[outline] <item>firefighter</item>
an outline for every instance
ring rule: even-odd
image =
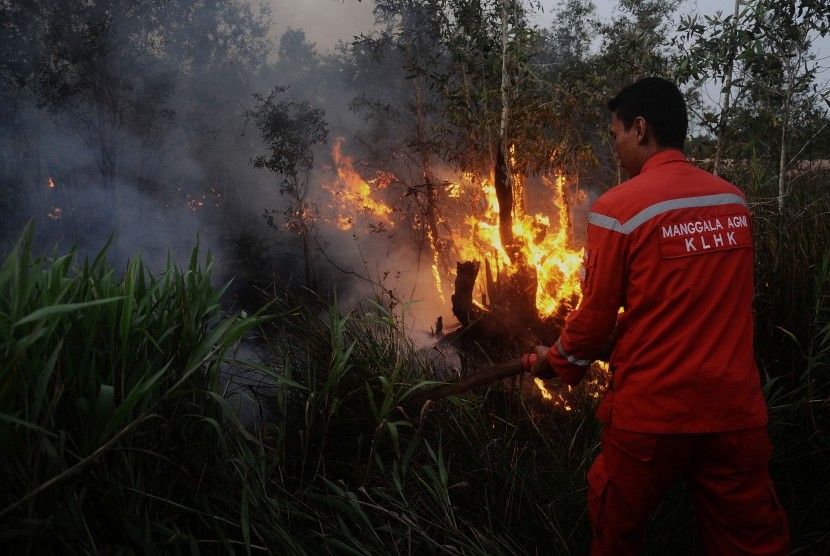
[[[580,277],[583,295],[580,306],[570,314],[554,346],[536,348],[536,357],[526,357],[526,367],[533,375],[578,384],[609,338],[614,338],[610,361],[611,379],[597,413],[603,424],[601,452],[588,471],[588,504],[593,533],[592,555],[635,555],[643,544],[646,524],[670,487],[685,480],[695,511],[706,554],[786,554],[788,542],[787,520],[767,471],[771,448],[767,430],[767,414],[753,351],[753,250],[750,215],[744,195],[735,185],[691,165],[682,152],[688,125],[685,102],[679,88],[665,79],[650,77],[632,83],[607,103],[612,115],[609,130],[619,164],[630,178],[605,193],[591,207]]]

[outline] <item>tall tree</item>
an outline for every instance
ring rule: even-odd
[[[696,16],[684,18],[681,26],[685,58],[681,66],[683,78],[712,80],[720,85],[723,100],[719,117],[709,117],[716,143],[715,163],[719,165],[727,133],[731,138],[730,156],[746,159],[775,160],[770,168],[777,177],[777,203],[779,214],[783,213],[788,192],[788,170],[805,150],[806,144],[798,145],[798,151],[792,148],[793,122],[805,119],[805,113],[820,116],[830,96],[830,90],[816,87],[821,66],[813,50],[814,41],[830,32],[826,22],[830,19],[830,7],[826,3],[803,0],[776,2],[769,0],[756,0],[736,3],[734,13],[726,15],[720,12],[703,20]]]
[[[447,27],[446,1],[382,0],[375,3],[376,31],[371,35],[364,35],[352,45],[355,58],[381,77],[361,73],[360,88],[364,91],[351,105],[370,119],[372,134],[367,143],[374,159],[397,177],[398,185],[403,186],[402,203],[417,244],[419,266],[423,257],[442,274],[449,274],[453,242],[448,240],[442,205],[446,202],[444,181],[438,176],[438,169],[443,166],[441,148],[437,133],[444,105],[434,86],[434,76],[446,73],[447,55],[440,32]]]

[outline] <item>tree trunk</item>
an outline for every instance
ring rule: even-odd
[[[516,247],[513,232],[513,196],[512,177],[503,142],[499,141],[496,153],[495,178],[495,190],[498,203],[499,225],[499,236],[502,244],[507,252],[511,262],[515,262]]]
[[[507,6],[510,0],[502,0],[501,9],[501,26],[502,58],[501,93],[502,109],[498,141],[496,150],[495,183],[496,194],[499,205],[499,231],[501,242],[513,266],[513,272],[499,281],[496,292],[488,292],[491,302],[503,316],[505,324],[509,327],[520,326],[538,318],[535,305],[537,277],[535,268],[531,268],[522,250],[513,233],[513,224],[516,202],[509,149],[508,131],[511,105],[509,64],[509,26]],[[497,292],[498,300],[493,297]]]
[[[718,176],[722,152],[722,148],[725,141],[728,119],[731,101],[731,90],[732,86],[735,55],[737,44],[737,34],[740,0],[735,0],[734,15],[732,23],[732,35],[728,58],[728,65],[722,93],[722,106],[718,121],[717,131],[716,146],[713,163],[713,173]]]
[[[499,223],[500,239],[511,261],[515,263],[515,254],[516,248],[512,230],[513,222],[513,202],[514,198],[512,172],[509,156],[509,146],[507,136],[507,131],[510,113],[510,106],[508,60],[508,50],[509,38],[508,27],[507,0],[502,0],[501,9],[502,74],[500,88],[502,107],[496,156],[495,175],[495,186],[496,194],[499,205]]]
[[[793,84],[797,66],[801,61],[800,55],[793,60],[788,60],[788,77],[782,116],[781,121],[780,149],[779,154],[778,189],[778,206],[779,222],[783,225],[786,191],[786,170],[787,164],[786,155],[788,144],[788,132],[790,111],[790,107],[792,96]]]
[[[417,123],[418,149],[420,157],[421,169],[426,194],[424,203],[421,208],[425,224],[425,233],[428,239],[431,252],[431,259],[441,266],[442,274],[446,274],[450,270],[450,266],[447,249],[444,248],[439,236],[437,202],[438,198],[438,193],[432,173],[429,146],[429,139],[426,127],[426,120],[421,90],[417,78],[412,80],[415,91]]]
[[[480,319],[484,313],[481,309],[476,306],[473,301],[473,291],[477,276],[480,269],[480,263],[477,261],[469,261],[465,262],[458,262],[456,266],[455,293],[451,296],[452,308],[452,312],[459,322],[464,327],[468,327]]]

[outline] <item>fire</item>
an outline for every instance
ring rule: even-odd
[[[436,226],[424,226],[423,215],[415,219],[417,225],[423,225],[432,254],[431,269],[433,286],[439,298],[445,300],[444,284],[453,282],[450,255],[457,261],[487,260],[500,276],[518,271],[501,242],[499,231],[499,206],[494,185],[489,180],[477,181],[473,175],[465,174],[459,183],[448,181],[435,184],[440,189],[437,199],[445,205],[435,205]],[[513,235],[527,264],[535,268],[537,278],[536,307],[540,315],[549,316],[576,305],[580,295],[578,272],[582,262],[582,253],[571,246],[569,238],[569,216],[566,204],[566,178],[561,175],[553,179],[544,179],[543,184],[552,197],[554,210],[548,214],[540,213],[530,214],[523,210],[524,203],[517,199],[513,219]],[[393,209],[375,197],[378,192],[399,181],[393,174],[379,172],[374,180],[366,180],[355,171],[352,157],[343,154],[344,138],[338,136],[332,149],[333,164],[337,178],[321,186],[333,196],[337,227],[343,230],[354,230],[359,215],[380,223],[366,225],[373,231],[383,231],[385,225],[392,226],[391,216]],[[574,392],[570,387],[549,391],[542,380],[536,379],[537,390],[544,399],[566,411],[571,411]],[[601,379],[597,379],[597,384],[589,384],[586,390],[593,396],[598,396],[602,388]],[[584,193],[577,192],[571,202],[581,203],[587,200]],[[478,290],[485,291],[486,275],[480,272]],[[521,196],[525,185],[515,176],[517,196]],[[608,373],[600,368],[598,377]],[[448,238],[444,236],[443,230],[451,231]]]
[[[494,185],[488,180],[474,186],[474,176],[467,174],[462,177],[465,185],[447,181],[442,183],[444,200],[457,206],[469,202],[474,214],[446,219],[444,214],[437,214],[439,227],[461,231],[452,233],[450,238],[437,237],[434,230],[425,226],[428,241],[432,249],[432,280],[439,298],[444,299],[443,283],[452,283],[451,268],[447,261],[445,252],[449,249],[457,260],[490,260],[497,272],[509,274],[516,271],[499,237],[499,208]],[[538,281],[535,305],[542,316],[552,315],[564,304],[573,305],[579,298],[578,270],[582,261],[581,253],[569,245],[568,235],[569,227],[567,210],[564,205],[566,181],[561,175],[554,179],[543,181],[553,195],[558,214],[527,214],[517,208],[513,221],[513,234],[519,244],[523,246],[525,260],[536,269]],[[321,184],[333,197],[337,226],[343,230],[353,230],[359,214],[381,222],[366,225],[372,231],[384,231],[385,226],[392,226],[391,215],[394,209],[374,197],[376,193],[398,180],[393,174],[380,171],[375,179],[367,180],[355,171],[352,157],[343,154],[344,137],[337,137],[332,149],[333,166],[337,176],[333,182]],[[480,275],[480,291],[486,278]],[[522,191],[522,185],[516,177],[518,191]]]
[[[560,201],[558,205],[558,228],[556,233],[550,233],[551,225],[550,216],[545,214],[515,214],[513,222],[513,235],[523,247],[524,254],[529,264],[536,268],[538,279],[536,305],[541,315],[553,315],[562,303],[568,302],[579,297],[578,271],[582,260],[581,253],[570,246],[568,239],[568,213]],[[499,235],[498,204],[494,186],[485,180],[481,187],[484,203],[484,209],[481,216],[468,216],[466,223],[470,236],[457,239],[457,247],[463,260],[491,258],[501,270],[510,273],[513,269],[513,264],[503,246]],[[564,199],[566,182],[563,176],[558,176],[553,183],[547,182],[555,192],[559,200]]]
[[[552,392],[547,388],[543,380],[535,376],[534,383],[543,399],[555,403],[560,408],[567,412],[572,411],[572,407],[569,402],[567,397],[560,391]],[[572,387],[567,386],[565,392],[569,394],[573,391]]]
[[[335,182],[331,184],[324,183],[322,187],[331,193],[335,200],[335,208],[337,212],[337,227],[343,230],[353,229],[357,213],[380,219],[380,225],[370,226],[373,231],[382,230],[384,226],[393,226],[390,216],[394,210],[382,202],[371,198],[374,190],[384,188],[395,179],[393,175],[381,172],[375,180],[366,181],[354,170],[352,157],[342,154],[343,137],[337,137],[332,150],[332,155],[337,176]]]
[[[217,207],[221,207],[223,202],[223,196],[221,192],[214,187],[210,187],[207,194],[192,194],[188,191],[184,191],[182,187],[178,187],[178,192],[184,199],[182,204],[192,212],[196,212],[210,202]],[[167,207],[174,206],[179,206],[179,202],[167,203]]]
[[[526,214],[519,210],[515,211],[512,230],[515,238],[522,248],[526,261],[536,269],[537,276],[536,307],[542,316],[554,315],[562,305],[573,306],[578,302],[581,293],[578,274],[582,261],[582,253],[571,246],[568,236],[569,226],[568,212],[564,201],[566,193],[566,179],[561,175],[554,180],[545,180],[545,186],[553,193],[557,214]],[[508,273],[515,272],[514,264],[502,244],[499,232],[499,206],[494,185],[486,181],[480,186],[484,206],[480,216],[468,216],[465,222],[469,236],[457,239],[456,245],[463,260],[480,260],[488,258],[497,265],[500,272]],[[534,378],[535,388],[545,401],[553,404],[566,412],[572,411],[572,388],[549,390],[542,379]],[[586,385],[585,391],[597,396],[604,387],[598,383]],[[484,291],[483,278],[479,276],[479,288]],[[551,227],[551,217],[556,219],[556,228]],[[577,198],[577,202],[584,202],[585,198]],[[519,183],[517,190],[522,190]]]
[[[54,189],[55,187],[55,183],[52,177],[50,175],[48,178],[48,185],[50,189]]]

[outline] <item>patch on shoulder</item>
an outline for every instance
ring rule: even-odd
[[[677,258],[733,249],[748,248],[752,247],[752,238],[749,217],[746,213],[722,215],[680,220],[659,224],[657,231],[659,239],[662,259]]]

